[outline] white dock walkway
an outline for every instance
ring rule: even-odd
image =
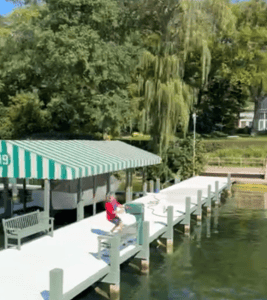
[[[99,279],[109,272],[109,266],[103,261],[96,258],[94,254],[97,253],[97,232],[100,231],[108,232],[114,225],[106,220],[106,213],[103,212],[78,222],[59,229],[54,232],[54,237],[44,236],[28,243],[23,243],[20,252],[15,247],[0,251],[0,299],[7,300],[12,300],[16,299],[25,300],[44,300],[41,292],[49,290],[49,271],[55,268],[61,268],[64,270],[63,293],[67,293],[93,275],[96,282]],[[163,190],[157,194],[155,200],[155,194],[150,194],[133,202],[140,202],[145,204],[145,221],[150,221],[150,238],[155,237],[162,229],[166,228],[167,220],[167,214],[163,212],[163,206],[174,205],[174,220],[178,221],[183,219],[185,214],[185,197],[191,197],[191,213],[196,209],[197,190],[202,190],[203,203],[205,202],[204,198],[207,197],[207,187],[211,183],[213,193],[215,190],[215,181],[219,181],[219,191],[227,186],[227,178],[215,177],[202,177],[199,176],[189,179]],[[134,248],[134,246],[129,246],[120,252],[120,256]],[[129,216],[129,222],[135,220],[135,216]],[[155,202],[156,199],[161,199],[156,206]]]

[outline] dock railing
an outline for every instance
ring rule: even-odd
[[[238,167],[260,167],[265,168],[266,164],[266,158],[260,158],[234,157],[209,157],[207,163],[207,165],[212,166],[216,166],[223,167],[227,166]]]

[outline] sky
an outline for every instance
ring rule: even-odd
[[[14,7],[15,9],[15,5],[9,2],[7,2],[4,0],[0,0],[0,15],[4,15],[9,13],[11,12]]]
[[[16,6],[13,4],[9,2],[7,2],[4,0],[0,0],[0,15],[4,15],[10,13]],[[239,0],[232,0],[233,3],[238,2],[238,1]],[[248,0],[244,0],[240,1],[240,0],[239,1],[240,2],[246,1]]]

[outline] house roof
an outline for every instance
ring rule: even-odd
[[[19,178],[54,179],[66,179],[70,180],[95,175],[126,169],[158,164],[161,162],[161,158],[154,154],[119,141],[99,141],[77,140],[1,140],[0,147],[0,177]]]

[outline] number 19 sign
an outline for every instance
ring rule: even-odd
[[[0,153],[0,166],[6,166],[10,164],[10,156],[6,153]]]

